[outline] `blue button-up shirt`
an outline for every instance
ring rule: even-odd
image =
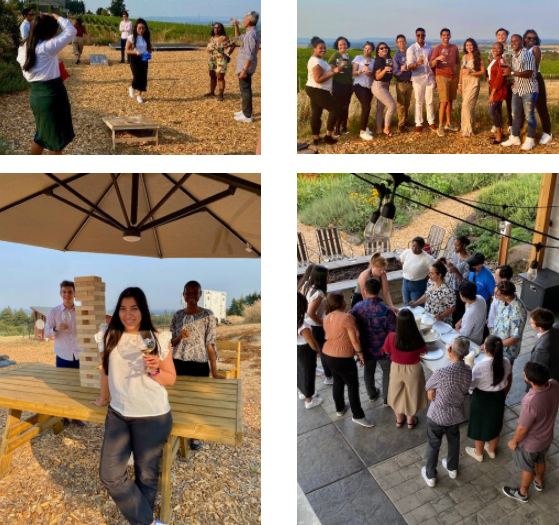
[[[479,273],[470,272],[469,276],[469,280],[475,283],[477,287],[477,294],[482,296],[487,302],[493,294],[496,284],[493,275],[489,269],[485,266],[483,266]]]
[[[245,34],[239,36],[238,38],[241,42],[241,46],[237,58],[237,66],[236,71],[237,75],[241,73],[245,66],[246,61],[250,60],[251,64],[247,72],[250,76],[255,72],[257,64],[257,56],[260,45],[260,37],[255,26],[249,26],[247,29]]]
[[[407,81],[411,81],[411,71],[401,71],[402,66],[406,64],[406,54],[399,51],[394,55],[393,60],[394,70],[394,74],[398,82]]]
[[[379,297],[371,297],[358,303],[352,308],[351,313],[356,321],[360,336],[361,345],[366,359],[382,359],[389,358],[389,356],[384,356],[382,350],[386,337],[391,332],[395,332],[396,326],[396,315],[390,308],[385,305]]]

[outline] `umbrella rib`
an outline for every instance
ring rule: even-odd
[[[242,243],[247,246],[250,245],[252,250],[261,258],[261,253],[257,250],[245,239],[235,230],[223,220],[216,215],[215,213],[208,209],[204,210],[217,221],[225,228]],[[198,199],[192,195],[189,191],[181,187],[181,192],[187,196],[195,202],[198,202]],[[164,173],[163,176],[174,183],[176,181],[169,175]]]
[[[110,221],[122,231],[126,230],[125,229],[124,225],[123,225],[109,214],[105,212],[96,205],[83,196],[78,192],[72,188],[65,182],[57,178],[54,174],[46,173],[45,175],[57,182],[75,196],[87,204],[100,214]]]
[[[149,213],[145,216],[137,226],[138,229],[142,227],[168,200],[182,185],[192,174],[185,174],[171,189],[159,202],[153,209],[150,209]]]
[[[93,209],[88,213],[88,217],[86,217],[67,244],[64,249],[67,251],[70,246],[74,241],[86,225],[89,219],[89,217],[93,215]],[[97,206],[99,206],[109,192],[113,184],[110,184],[97,202]],[[117,180],[120,178],[121,174],[117,175]],[[114,226],[111,222],[110,226]]]
[[[148,208],[151,212],[151,206],[149,197],[145,180],[144,174],[141,175],[142,185],[148,206]],[[162,252],[158,236],[157,228],[153,228],[154,236],[158,251],[159,255],[159,258],[163,258]]]
[[[113,185],[117,194],[118,199],[123,213],[123,215],[127,224],[128,229],[132,228],[131,227],[130,221],[127,214],[126,210],[118,184],[116,175],[112,173],[110,173],[113,183]]]
[[[236,187],[255,194],[261,197],[261,185],[247,181],[235,176],[229,174],[201,173],[197,173],[199,176]]]
[[[131,205],[130,220],[132,225],[136,225],[137,221],[138,199],[139,184],[139,180],[140,174],[136,173],[132,174],[131,199]]]

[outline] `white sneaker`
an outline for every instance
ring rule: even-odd
[[[306,409],[310,409],[318,406],[323,403],[323,399],[319,397],[316,397],[312,399],[311,402],[305,402],[305,407]]]
[[[449,470],[447,466],[447,459],[445,458],[446,459],[442,459],[442,463],[443,467],[447,470],[451,479],[456,479],[457,477],[457,471],[455,470]]]
[[[475,448],[469,447],[465,447],[465,450],[467,454],[476,460],[476,461],[481,462],[483,461],[483,455],[479,456],[476,453],[476,452]]]
[[[299,392],[298,393],[298,398],[301,400],[305,400],[306,398],[306,397],[303,393]],[[313,398],[314,398],[318,397],[318,393],[316,390],[312,397]]]
[[[431,479],[427,477],[426,469],[425,465],[423,468],[422,466],[421,472],[422,476],[429,487],[433,488],[436,484],[436,480],[435,478]]]
[[[506,141],[501,143],[501,146],[506,147],[508,147],[522,144],[520,138],[517,136],[510,135],[509,139]]]
[[[128,89],[129,96],[132,98],[134,98],[135,94],[134,92],[134,88],[132,88],[131,85]]]
[[[550,143],[552,139],[552,135],[550,134],[544,133],[541,138],[540,142],[538,143],[541,145],[545,145]]]
[[[241,113],[241,115],[237,115],[233,118],[237,121],[242,122],[251,123],[253,122],[253,118],[251,117],[245,117],[244,114]]]
[[[333,385],[334,383],[333,377],[331,378],[329,378],[325,377],[324,382],[324,384],[329,385]]]
[[[484,448],[488,455],[491,459],[495,459],[496,455],[496,453],[494,452],[490,452],[489,449],[489,443],[486,442],[484,446]]]
[[[370,421],[365,417],[358,419],[352,418],[352,421],[355,423],[365,427],[374,427],[375,425],[374,423]]]
[[[525,151],[529,151],[533,149],[535,146],[535,140],[532,138],[528,138],[528,136],[525,140],[524,144],[522,145],[521,150]]]
[[[138,103],[144,103],[144,100],[143,99],[139,94],[136,98]]]
[[[372,136],[373,136],[373,132],[367,127],[366,129],[366,133],[367,133]]]
[[[240,111],[236,112],[235,111],[234,116],[242,116],[244,114],[242,110]]]
[[[342,417],[346,412],[350,406],[349,404],[345,404],[345,405],[342,411],[336,412],[336,413],[338,417]]]
[[[360,132],[360,138],[363,140],[368,141],[372,141],[373,139],[372,135],[366,132]]]
[[[496,133],[498,128],[496,126],[492,126],[491,131],[491,133]]]

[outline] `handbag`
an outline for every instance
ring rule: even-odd
[[[70,75],[66,69],[62,60],[59,59],[59,63],[60,77],[61,78],[63,82],[67,80],[70,76]]]

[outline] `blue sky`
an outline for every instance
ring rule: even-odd
[[[204,289],[227,292],[227,304],[233,298],[261,290],[260,278],[261,274],[260,259],[162,259],[59,251],[0,241],[0,310],[7,306],[18,309],[33,306],[54,306],[61,303],[58,284],[65,279],[72,279],[77,276],[100,276],[106,284],[106,309],[112,312],[121,291],[128,286],[140,286],[146,294],[150,309],[179,309],[183,285],[189,280],[198,280]]]
[[[450,27],[454,38],[464,39],[470,37],[482,39],[492,38],[498,28],[504,27],[513,32],[521,33],[530,28],[536,29],[541,37],[559,39],[557,24],[559,17],[559,2],[555,0],[538,0],[534,3],[523,0],[491,1],[483,0],[470,0],[466,2],[455,2],[447,0],[431,0],[425,3],[414,0],[388,1],[352,0],[343,3],[338,0],[298,0],[297,23],[297,38],[309,38],[316,35],[325,38],[335,38],[341,35],[351,38],[380,37],[395,37],[399,32],[408,35],[408,42],[418,26],[426,28],[428,40],[437,38],[441,28]]]
[[[255,10],[260,12],[260,0],[210,0],[203,2],[196,2],[181,0],[165,0],[161,2],[154,2],[151,0],[129,0],[124,2],[132,18],[151,16],[226,16],[240,17],[250,10]],[[85,0],[86,8],[94,13],[97,8],[110,6],[110,0]]]

